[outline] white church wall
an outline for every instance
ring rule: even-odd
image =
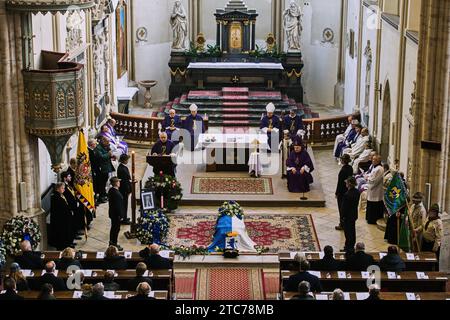
[[[410,129],[410,124],[408,120],[409,108],[410,110],[412,99],[412,95],[414,91],[414,83],[417,78],[418,45],[408,38],[406,42],[405,63],[404,81],[403,104],[403,118],[401,132],[401,140],[402,142],[400,152],[400,170],[407,174],[408,170],[408,162],[410,133],[412,135],[412,129]]]
[[[395,122],[397,112],[398,90],[399,66],[400,35],[399,31],[395,29],[384,20],[382,23],[381,50],[380,57],[380,82],[383,86],[383,90],[382,95],[384,95],[387,82],[389,81],[391,106],[390,110],[389,139],[389,160],[393,163],[394,147],[392,144],[394,134],[393,125]],[[381,143],[381,135],[387,132],[383,129],[383,121],[378,121],[377,136],[377,141]],[[382,99],[378,111],[378,119],[383,119],[383,101]]]
[[[302,2],[300,6],[304,15],[303,18],[303,29],[301,42],[303,59],[305,64],[302,81],[307,100],[312,103],[330,106],[334,104],[334,87],[337,81],[338,64],[339,54],[339,42],[341,18],[340,16],[341,8],[341,1],[337,0],[315,0]],[[325,28],[329,28],[333,30],[334,34],[334,39],[330,42],[323,42],[323,32]],[[286,1],[286,6],[289,6],[290,1]]]
[[[360,1],[348,1],[347,14],[347,21],[346,38],[344,42],[346,47],[345,56],[345,84],[344,107],[344,112],[348,114],[353,112],[357,103],[357,86],[359,85],[358,78],[358,50],[359,28]],[[350,54],[350,48],[352,45],[354,52],[353,58]],[[353,39],[354,39],[353,43],[350,43],[350,34],[354,35]]]
[[[360,88],[360,92],[361,92],[359,104],[362,116],[364,121],[364,125],[368,127],[370,132],[373,132],[374,122],[374,108],[376,96],[375,89],[376,72],[377,54],[377,33],[378,31],[375,18],[373,11],[368,8],[364,7],[363,15],[362,42],[362,54],[361,58],[362,60]],[[372,60],[370,78],[370,82],[369,101],[368,110],[365,110],[366,84],[367,68],[367,59],[364,54],[368,41],[370,41],[370,47],[372,51]],[[366,114],[368,114],[368,123],[365,122]]]

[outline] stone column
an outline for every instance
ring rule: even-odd
[[[418,61],[416,107],[413,111],[414,122],[413,137],[413,147],[411,151],[412,167],[412,192],[424,190],[425,183],[432,183],[432,202],[439,202],[447,211],[450,205],[449,166],[450,134],[449,72],[450,66],[450,1],[434,0],[422,1]],[[434,148],[424,145],[423,141],[431,141]]]
[[[29,42],[22,40],[24,35],[23,30],[31,30],[29,25],[22,29],[22,21],[28,21],[17,14],[7,13],[5,9],[5,0],[0,0],[0,84],[0,97],[0,145],[2,149],[0,156],[0,225],[13,216],[20,215],[37,218],[45,237],[45,222],[40,206],[38,168],[33,162],[37,157],[37,139],[29,136],[25,128],[24,92],[23,87],[22,70],[28,62],[24,63],[23,58],[27,58],[32,49]],[[25,183],[25,202],[21,204],[19,191],[19,186],[21,182]]]

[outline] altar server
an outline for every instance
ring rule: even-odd
[[[260,128],[262,132],[268,134],[268,143],[270,147],[270,150],[277,150],[277,146],[279,142],[279,134],[281,126],[280,119],[274,114],[275,110],[275,106],[273,103],[269,103],[266,107],[267,114],[262,118]],[[274,144],[272,147],[272,136],[274,139]]]
[[[289,192],[304,193],[310,191],[310,184],[313,183],[313,178],[311,174],[314,170],[314,166],[310,157],[303,144],[298,140],[294,142],[294,151],[291,152],[289,157],[287,161],[287,176],[288,188]]]
[[[197,105],[193,104],[192,104],[189,109],[191,113],[184,121],[183,127],[189,132],[191,137],[191,141],[190,150],[193,151],[198,140],[198,136],[203,133],[205,133],[205,128],[203,118],[199,115],[197,113],[198,109]]]

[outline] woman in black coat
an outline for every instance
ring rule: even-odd
[[[73,237],[74,233],[72,229],[72,222],[73,218],[72,213],[66,198],[64,196],[65,187],[64,183],[57,183],[55,187],[55,191],[51,198],[50,221],[50,233],[51,245],[55,247],[58,250],[62,250],[67,247],[73,246]]]

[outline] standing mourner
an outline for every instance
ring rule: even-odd
[[[130,220],[127,215],[128,211],[128,203],[129,197],[132,191],[131,177],[129,169],[127,166],[130,156],[125,154],[121,154],[119,161],[119,165],[117,169],[117,176],[120,180],[120,186],[119,190],[123,198],[123,206],[122,213],[121,224],[130,224]]]
[[[343,211],[341,207],[344,196],[347,193],[348,189],[346,185],[346,181],[348,178],[353,176],[353,169],[349,164],[351,161],[349,154],[344,154],[341,158],[341,162],[343,165],[339,173],[338,177],[338,181],[335,194],[337,200],[340,219],[339,225],[334,228],[337,230],[343,230]]]
[[[440,249],[441,242],[443,235],[443,225],[442,221],[439,216],[439,204],[434,204],[429,211],[428,219],[422,223],[422,225],[415,229],[413,233],[417,236],[419,233],[422,237],[421,250],[427,252],[435,252],[439,261]]]
[[[111,221],[110,238],[109,245],[116,246],[119,250],[123,250],[121,246],[118,245],[118,237],[120,230],[120,222],[123,215],[122,213],[123,207],[123,202],[124,200],[122,195],[119,190],[120,186],[120,181],[117,177],[113,177],[110,179],[111,187],[108,193],[109,205],[109,217]]]

